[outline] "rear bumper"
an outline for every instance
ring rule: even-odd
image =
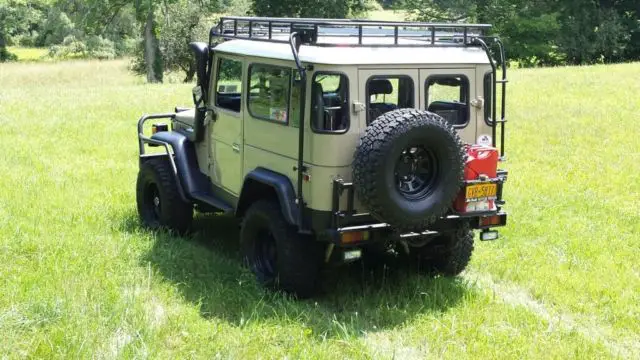
[[[472,229],[481,229],[481,230],[505,226],[507,223],[507,213],[503,211],[491,211],[493,212],[458,215],[450,215],[443,217],[432,225],[422,233],[395,233],[393,228],[389,224],[377,222],[347,226],[334,229],[327,229],[321,232],[321,237],[328,241],[337,245],[345,245],[342,241],[342,234],[353,232],[367,232],[371,235],[370,239],[374,241],[378,237],[389,239],[397,238],[399,240],[409,237],[429,236],[457,230],[464,222]],[[361,242],[347,244],[350,245],[357,245],[367,242],[363,241]],[[487,224],[483,219],[491,219],[491,223]]]

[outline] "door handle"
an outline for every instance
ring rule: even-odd
[[[240,145],[236,143],[234,143],[233,145],[232,143],[232,148],[234,152],[239,153],[240,153]]]

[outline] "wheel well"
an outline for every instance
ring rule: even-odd
[[[236,217],[243,217],[249,207],[258,200],[266,199],[279,204],[278,195],[273,187],[269,185],[253,179],[247,179],[244,183],[239,201],[236,210]]]

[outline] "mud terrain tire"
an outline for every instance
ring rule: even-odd
[[[181,235],[185,234],[191,226],[193,215],[193,205],[182,200],[179,193],[177,183],[169,159],[158,157],[147,161],[143,163],[138,174],[136,190],[137,208],[143,226],[154,230],[163,228]]]
[[[388,223],[400,231],[420,231],[425,229],[448,211],[460,189],[462,183],[465,157],[463,144],[453,127],[438,115],[427,111],[411,109],[399,109],[381,115],[368,126],[357,147],[354,155],[353,174],[354,185],[359,199],[371,214],[380,221]]]
[[[410,255],[415,265],[421,270],[425,272],[438,274],[451,277],[459,275],[467,266],[470,261],[474,247],[474,234],[467,225],[453,232],[442,234],[424,247],[411,249]]]
[[[261,200],[252,205],[248,210],[243,221],[240,234],[240,239],[245,261],[256,277],[259,284],[274,290],[279,290],[296,295],[300,298],[306,298],[315,294],[319,278],[322,258],[322,244],[309,237],[299,234],[295,228],[287,223],[278,204],[267,200]]]

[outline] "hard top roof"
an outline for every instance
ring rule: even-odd
[[[302,62],[317,64],[344,65],[409,65],[432,64],[489,64],[489,60],[484,50],[477,47],[399,47],[391,49],[387,47],[352,47],[348,46],[327,47],[308,45],[302,45],[299,51],[299,57]],[[274,43],[245,40],[228,40],[214,47],[216,51],[233,54],[294,61],[290,45],[282,43]]]
[[[221,38],[228,41],[216,46],[216,50],[236,54],[287,60],[294,60],[292,48],[296,43],[301,61],[322,64],[484,64],[489,63],[486,53],[479,45],[475,39],[484,37],[484,32],[491,27],[486,24],[445,24],[410,22],[400,22],[336,19],[222,17],[218,25],[212,29],[210,42],[213,47],[213,38]]]

